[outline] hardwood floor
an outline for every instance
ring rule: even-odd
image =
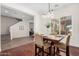
[[[25,44],[27,44],[33,42],[33,38],[29,37],[25,37],[17,38],[11,40],[10,37],[10,35],[5,35],[1,36],[1,49],[2,51],[16,47],[21,46]]]
[[[70,54],[73,56],[79,56],[79,47],[70,46]]]
[[[0,55],[4,55],[17,56],[34,56],[34,43],[28,43],[30,44],[25,44],[25,45],[14,48],[6,50],[1,52]]]
[[[0,55],[4,55],[17,56],[34,56],[35,50],[35,48],[34,43],[31,43],[27,44],[14,48],[6,50],[1,52]],[[71,56],[79,56],[79,48],[71,46],[70,48],[70,52]]]

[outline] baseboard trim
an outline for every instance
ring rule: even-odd
[[[11,35],[9,34],[1,34],[1,36],[7,35]]]
[[[69,46],[73,48],[79,49],[79,47],[75,46]]]

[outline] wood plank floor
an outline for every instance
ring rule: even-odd
[[[70,52],[72,56],[79,56],[79,47],[70,46]]]
[[[30,43],[28,44],[27,44],[14,48],[6,50],[1,52],[0,55],[4,55],[17,56],[34,56],[35,51],[33,50],[35,50],[34,43]],[[70,48],[70,52],[71,56],[79,56],[79,48],[71,46]]]
[[[0,55],[4,55],[17,56],[34,56],[34,43],[29,43],[31,44],[25,44],[25,45],[14,48],[6,50],[1,52]]]
[[[1,49],[2,51],[16,47],[26,44],[33,42],[33,38],[31,37],[27,37],[15,38],[11,40],[10,37],[10,35],[2,35],[1,38]]]

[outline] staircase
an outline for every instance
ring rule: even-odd
[[[26,37],[30,36],[29,35],[29,23],[25,22],[20,20],[19,22],[11,26],[9,30],[10,30],[10,34],[11,40],[15,38]]]

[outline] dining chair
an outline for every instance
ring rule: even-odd
[[[61,41],[63,40],[59,41],[60,42],[55,45],[56,49],[56,55],[60,55],[60,52],[63,52],[67,55],[65,56],[69,56],[70,55],[69,50],[69,46],[70,38],[70,34],[69,34],[65,37],[66,39],[66,43],[62,43]]]
[[[34,35],[35,45],[35,56],[40,54],[40,52],[43,57],[45,55],[43,54],[51,55],[51,45],[50,44],[43,41],[43,36],[38,34],[36,34]]]

